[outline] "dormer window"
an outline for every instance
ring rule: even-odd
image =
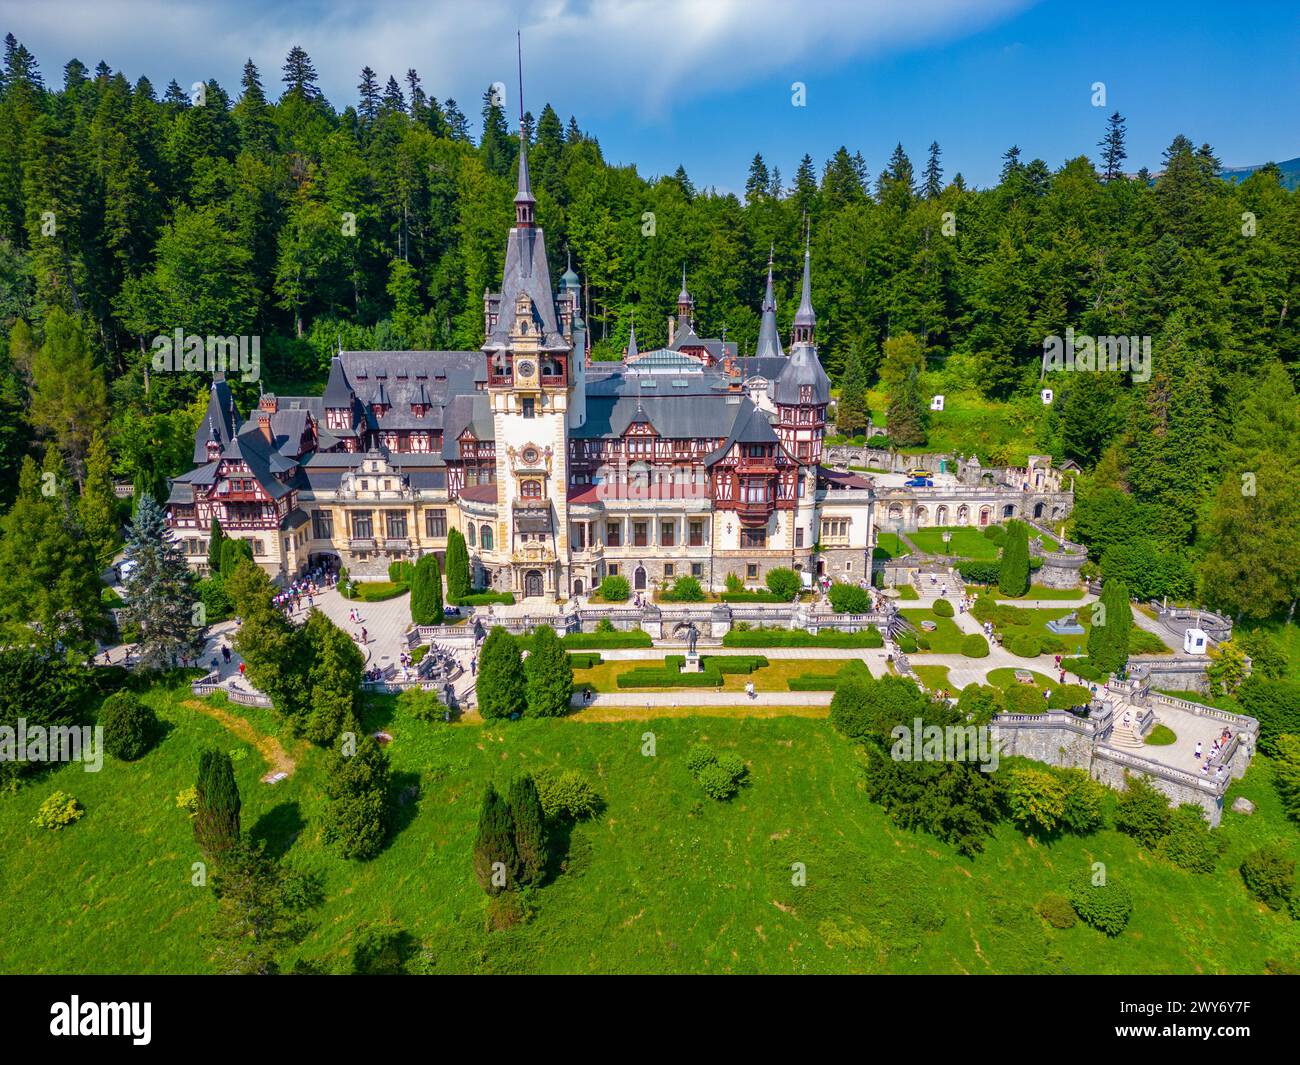
[[[811,385],[800,385],[800,403],[811,403],[813,399],[813,390]]]

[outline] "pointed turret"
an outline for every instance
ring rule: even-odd
[[[516,226],[520,228],[530,228],[534,225],[535,211],[535,200],[532,193],[527,160],[527,134],[521,122],[520,137],[520,148],[517,191],[514,201],[516,212]]]
[[[625,360],[631,360],[636,358],[639,353],[635,333],[635,321],[633,317],[630,329],[629,338],[625,354]]]
[[[694,316],[694,300],[687,288],[685,263],[682,265],[682,286],[677,299],[677,314],[678,318],[677,329],[679,333],[687,331],[693,324]]]
[[[816,319],[811,300],[810,237],[806,230],[806,241],[802,283],[801,301],[794,319],[792,334],[793,345],[804,344],[813,344]]]
[[[773,283],[773,253],[770,251],[765,295],[762,306],[761,322],[756,351],[756,357],[780,357],[784,355],[780,344],[776,318],[776,308]]]

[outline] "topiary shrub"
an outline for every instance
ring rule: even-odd
[[[628,580],[620,575],[609,575],[604,577],[598,588],[598,594],[605,600],[611,602],[623,602],[629,598],[631,589]]]
[[[1040,645],[1037,637],[1030,634],[1020,634],[1013,637],[1007,645],[1012,654],[1025,658],[1036,658],[1040,652]]]
[[[698,580],[694,576],[684,575],[676,578],[670,590],[660,597],[666,601],[685,602],[703,602],[706,596]]]
[[[1132,911],[1132,900],[1128,891],[1123,885],[1109,879],[1102,884],[1095,886],[1090,873],[1081,873],[1072,879],[1069,889],[1069,901],[1080,918],[1086,923],[1109,936],[1115,936],[1121,933],[1127,924]]]
[[[913,654],[917,652],[919,646],[915,638],[909,634],[901,634],[898,639],[898,646],[900,651],[904,654]]]
[[[51,830],[58,830],[80,819],[85,813],[84,809],[75,797],[62,791],[55,791],[43,801],[32,821],[35,826]]]
[[[1032,685],[1013,683],[1004,691],[1003,700],[1006,712],[1010,714],[1036,714],[1043,713],[1047,707],[1047,703],[1039,689]]]
[[[934,602],[932,609],[934,614],[939,617],[948,618],[952,618],[955,612],[952,603],[943,597]]]
[[[1057,929],[1067,929],[1073,927],[1077,922],[1076,913],[1068,900],[1062,896],[1055,894],[1049,894],[1042,899],[1037,907],[1037,911],[1048,924]]]
[[[976,658],[983,658],[989,655],[989,646],[985,637],[977,633],[971,633],[963,637],[960,646],[961,654],[967,657]]]
[[[101,706],[98,720],[104,731],[104,745],[106,750],[115,757],[125,761],[133,761],[147,752],[155,741],[158,731],[158,721],[153,709],[143,702],[133,693],[126,691],[118,691],[109,696]]]
[[[992,524],[985,527],[983,531],[985,538],[996,543],[1000,543],[1004,541],[1006,537],[1006,530],[1003,525]]]

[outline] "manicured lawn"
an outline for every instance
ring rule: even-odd
[[[952,618],[938,617],[931,609],[907,608],[900,611],[903,617],[916,627],[918,636],[924,636],[930,643],[929,653],[961,654],[960,646],[964,635]],[[936,623],[936,630],[927,633],[922,627],[922,621],[930,621]],[[928,653],[923,650],[918,653]]]
[[[1082,649],[1078,654],[1086,654],[1088,634],[1092,624],[1092,609],[1090,604],[1074,608],[1033,608],[1016,606],[1014,600],[1001,604],[1003,610],[1015,610],[1011,620],[1004,622],[994,621],[995,630],[1001,633],[1003,646],[1008,646],[1017,634],[1026,633],[1037,636],[1051,636],[1064,641],[1067,647],[1066,655],[1074,656],[1078,647]],[[1130,636],[1130,653],[1157,654],[1165,653],[1172,654],[1172,650],[1154,634],[1134,624]],[[1086,630],[1081,634],[1068,634],[1057,637],[1047,629],[1047,622],[1065,616],[1075,612],[1078,623]]]
[[[1004,667],[992,670],[987,675],[987,682],[992,685],[1004,689],[1021,683],[1015,678],[1016,668]],[[1060,686],[1056,681],[1041,673],[1033,670],[1029,670],[1034,682],[1034,686],[1040,690],[1056,688]]]
[[[874,557],[886,559],[892,559],[901,557],[910,553],[910,549],[905,546],[895,532],[882,532],[878,534]]]
[[[1059,600],[1066,601],[1082,599],[1087,593],[1085,588],[1057,589],[1034,584],[1025,595],[1019,599],[1009,599],[1002,596],[996,585],[990,586],[993,594],[1002,601],[1012,605],[1029,600]],[[974,584],[966,584],[966,590],[969,594],[977,595],[990,590],[989,586]]]
[[[945,411],[929,413],[927,443],[922,447],[908,448],[908,452],[927,453],[976,454],[984,465],[1010,464],[1025,465],[1029,455],[1040,451],[1032,424],[1012,415],[1009,404],[986,398],[977,392],[945,392]],[[877,422],[887,428],[885,416],[888,400],[884,392],[876,388],[869,393],[870,407]]]
[[[979,560],[991,561],[998,557],[999,548],[980,531],[969,527],[931,527],[907,533],[909,537],[918,548],[932,554],[948,555]],[[942,539],[945,532],[951,536],[950,542],[946,546]]]
[[[448,972],[1025,973],[1259,973],[1268,957],[1296,958],[1294,923],[1249,899],[1236,870],[1245,854],[1269,841],[1300,857],[1300,837],[1283,816],[1264,757],[1230,790],[1257,804],[1253,817],[1224,813],[1225,852],[1214,874],[1184,873],[1114,831],[1032,842],[1004,823],[977,858],[965,859],[932,837],[901,829],[861,794],[861,754],[822,720],[800,717],[667,717],[598,723],[576,717],[495,726],[422,724],[395,711],[393,699],[377,698],[363,725],[386,730],[397,787],[419,789],[384,851],[369,863],[344,862],[320,842],[323,753],[280,738],[299,761],[295,775],[275,786],[261,785],[258,754],[204,714],[182,706],[183,691],[148,696],[172,728],[159,747],[132,765],[109,760],[98,775],[69,765],[0,798],[0,970],[9,973],[210,972],[201,936],[216,905],[210,889],[190,886],[196,853],[187,816],[174,796],[194,781],[198,752],[206,745],[249,750],[234,764],[243,799],[243,823],[295,868],[318,877],[325,901],[309,913],[310,930],[280,958],[344,972],[359,934],[380,923],[404,930]],[[556,838],[567,869],[535,893],[536,917],[509,932],[484,933],[485,898],[470,872],[470,855],[484,786],[545,765],[580,769],[607,804],[602,816]],[[1135,906],[1128,929],[1113,940],[1083,925],[1056,932],[1035,915],[1034,905],[1097,860],[1130,889]],[[728,804],[706,799],[683,762],[697,740],[747,760],[751,783]],[[37,805],[56,787],[74,793],[88,810],[81,822],[54,834],[29,824]],[[807,869],[806,887],[790,883],[794,861]],[[273,728],[270,713],[250,713],[258,730]],[[656,753],[645,756],[646,732],[653,733]]]
[[[1167,725],[1157,723],[1150,733],[1145,738],[1144,742],[1149,745],[1158,746],[1172,745],[1177,739],[1176,734]]]
[[[918,601],[920,597],[916,588],[910,584],[897,586],[895,590],[899,593],[896,598],[902,601]]]
[[[846,659],[774,659],[768,654],[769,664],[749,674],[723,674],[721,687],[695,690],[743,691],[747,683],[753,682],[757,691],[787,691],[789,677],[809,674],[834,675],[845,665]],[[589,669],[574,669],[574,685],[592,686],[596,692],[634,691],[641,692],[666,691],[682,691],[684,702],[690,703],[689,689],[675,688],[652,688],[618,689],[615,679],[619,674],[639,668],[662,669],[663,659],[639,659],[635,660],[603,662]]]
[[[934,665],[913,665],[913,671],[930,690],[935,691],[942,689],[953,690],[949,679],[949,667]]]

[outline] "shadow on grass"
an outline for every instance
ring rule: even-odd
[[[250,839],[262,845],[266,854],[275,859],[283,858],[306,826],[298,801],[288,801],[274,807],[262,815],[250,829]]]

